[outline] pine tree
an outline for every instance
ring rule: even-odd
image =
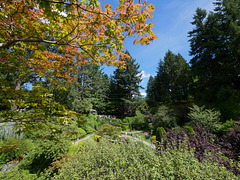
[[[189,94],[189,85],[190,81],[189,74],[190,68],[186,61],[180,54],[176,55],[169,50],[165,55],[164,60],[164,61],[160,60],[158,68],[156,77],[152,78],[149,79],[147,93],[148,103],[150,99],[154,102],[155,101],[159,102],[175,100],[180,100],[187,99]]]
[[[139,69],[140,65],[137,64],[135,59],[132,58],[129,60],[126,59],[126,67],[125,69],[121,69],[119,68],[114,71],[114,75],[111,77],[110,84],[110,94],[111,104],[109,108],[112,109],[113,113],[119,116],[134,115],[135,111],[133,108],[134,97],[140,95],[139,89],[142,87],[138,84],[141,82],[141,77]],[[130,54],[127,50],[126,52],[130,57]]]
[[[239,0],[217,0],[216,4],[215,12],[211,12],[207,14],[206,10],[203,10],[198,8],[194,16],[192,24],[196,27],[189,33],[191,49],[190,53],[193,57],[190,62],[194,80],[193,93],[196,99],[206,102],[209,104],[215,104],[219,100],[220,96],[225,96],[228,100],[232,94],[236,91],[235,90],[239,91],[240,87],[240,60],[240,17]],[[232,89],[232,92],[222,93],[225,88]]]

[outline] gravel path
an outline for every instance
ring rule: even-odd
[[[128,137],[134,141],[136,141],[144,143],[146,145],[151,147],[155,149],[156,148],[154,144],[149,143],[145,141],[140,138],[136,138],[128,135],[121,135],[124,137]],[[87,139],[94,135],[95,134],[89,134],[89,135],[81,139],[75,141],[71,144],[78,144],[78,143]],[[137,133],[136,131],[135,133]]]
[[[140,138],[136,138],[131,136],[126,135],[122,135],[122,136],[131,138],[132,140],[141,142],[148,146],[149,146],[155,149],[157,147],[153,144],[149,143],[145,141]]]

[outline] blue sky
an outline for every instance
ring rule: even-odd
[[[194,28],[191,24],[193,16],[197,7],[211,11],[214,9],[213,0],[149,0],[149,3],[155,4],[155,11],[153,14],[154,18],[149,21],[154,23],[153,31],[157,35],[158,39],[154,41],[154,42],[147,46],[139,45],[133,45],[133,38],[127,39],[124,44],[126,50],[128,50],[132,56],[140,66],[140,71],[141,69],[143,75],[141,84],[145,89],[142,89],[141,92],[144,96],[146,88],[149,76],[151,75],[155,75],[159,61],[164,58],[165,53],[169,50],[176,54],[179,53],[189,62],[190,58],[189,53],[190,48],[188,40],[188,32]],[[105,0],[100,3],[108,3],[114,6],[118,4],[118,0]],[[112,74],[115,68],[109,67],[104,66],[104,70],[108,75]]]

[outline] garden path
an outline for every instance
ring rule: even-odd
[[[133,140],[141,142],[148,146],[149,146],[155,149],[157,147],[153,144],[149,143],[145,141],[140,138],[136,138],[128,135],[121,135],[123,136],[131,138]]]
[[[78,143],[87,139],[94,135],[94,133],[90,134],[87,136],[81,139],[79,139],[73,142],[72,144],[78,144]]]
[[[127,137],[128,137],[135,141],[141,142],[148,146],[149,146],[155,149],[156,148],[154,144],[149,143],[145,141],[140,138],[133,137],[128,135],[121,135]],[[87,139],[94,135],[93,133],[91,134],[90,134],[87,136],[81,139],[74,141],[73,144],[78,144],[78,143]],[[132,133],[131,131],[130,133]],[[135,133],[137,133],[136,131]],[[134,135],[134,132],[133,133]]]

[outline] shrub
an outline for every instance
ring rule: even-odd
[[[190,126],[184,126],[184,129],[189,133],[194,133],[195,132],[193,128]]]
[[[86,135],[87,134],[85,130],[81,128],[78,128],[78,133],[77,131],[78,134],[76,135],[80,138]]]
[[[182,144],[179,149],[169,149],[169,151],[162,151],[158,156],[153,149],[140,143],[128,143],[118,144],[103,140],[100,144],[92,143],[84,144],[84,146],[78,154],[73,157],[75,158],[66,159],[66,163],[53,178],[56,179],[104,179],[170,179],[230,179],[238,179],[235,175],[222,166],[218,167],[217,164],[208,160],[201,162],[194,158],[194,152],[190,148],[187,152]]]
[[[143,134],[145,137],[145,138],[149,139],[150,137],[149,133],[148,132],[144,132]]]
[[[96,132],[97,135],[102,136],[109,136],[115,139],[118,138],[119,134],[120,136],[121,128],[119,127],[117,127],[107,124],[105,125]]]
[[[221,138],[219,143],[222,147],[224,149],[223,152],[226,156],[232,159],[239,161],[240,159],[240,126],[238,126],[233,129],[228,132],[230,133],[228,133],[222,137]]]
[[[72,133],[71,139],[75,139],[80,138],[86,135],[87,134],[85,130],[81,128],[77,128],[77,132],[73,134]]]
[[[213,110],[205,109],[205,106],[200,107],[196,105],[192,105],[194,106],[190,108],[190,113],[188,114],[189,118],[193,121],[192,125],[194,125],[194,123],[197,123],[201,125],[207,129],[208,130],[213,132],[217,132],[219,131],[221,126],[220,117],[221,116],[220,111],[212,109]]]
[[[234,120],[230,119],[231,120],[228,120],[224,123],[222,124],[219,130],[219,133],[217,134],[223,135],[227,134],[230,130],[234,129]]]
[[[81,128],[83,129],[83,131],[84,129],[87,134],[90,134],[97,131],[93,128],[89,126],[85,126]]]
[[[155,129],[155,132],[158,127],[168,128],[172,128],[176,126],[177,125],[177,121],[179,120],[178,114],[172,109],[171,109],[166,106],[163,105],[159,107],[157,112],[153,117],[153,122],[154,120],[153,124]]]
[[[71,143],[71,142],[60,136],[57,140],[51,140],[43,139],[37,144],[35,149],[34,149],[22,160],[20,164],[20,168],[26,169],[30,170],[31,173],[36,173],[38,174],[48,167],[54,161],[55,161],[58,156],[67,152]]]
[[[13,138],[11,138],[6,141],[0,141],[0,164],[5,164],[5,163],[18,158],[23,155],[27,154],[34,146],[31,140],[19,139]]]
[[[156,136],[153,136],[150,138],[151,142],[156,143]]]
[[[151,149],[138,143],[126,143],[120,144],[116,143],[112,143],[103,139],[100,144],[92,143],[84,144],[81,153],[78,153],[79,157],[67,162],[64,167],[60,170],[59,174],[54,177],[56,179],[95,179],[145,179],[148,177],[154,179],[154,177],[161,177],[161,175],[156,173],[157,167],[157,157],[154,153],[154,150]]]
[[[87,129],[95,129],[90,131],[92,131],[91,133],[98,129],[98,116],[95,115],[91,113],[88,114],[86,115],[87,114],[83,115],[83,118],[86,122],[83,127],[84,130],[87,131]]]
[[[223,145],[221,145],[215,135],[212,134],[205,130],[204,127],[200,126],[201,125],[197,125],[194,129],[195,133],[190,133],[184,130],[177,132],[170,130],[166,133],[166,137],[162,142],[162,143],[157,146],[157,150],[161,152],[166,150],[173,149],[177,148],[178,149],[182,143],[186,143],[188,149],[193,147],[194,151],[194,156],[201,162],[205,161],[207,159],[215,162],[226,167],[236,174],[240,175],[240,171],[238,167],[239,165],[233,162],[225,156],[223,155],[227,155],[226,150]],[[229,147],[234,146],[233,150],[237,150],[239,147],[238,143],[240,144],[237,140],[233,140],[233,136],[227,140],[234,142],[232,144],[230,143]],[[236,153],[238,151],[232,151],[232,154]],[[208,154],[212,154],[209,157]],[[239,149],[238,152],[239,154]]]
[[[157,141],[161,141],[165,136],[166,132],[164,128],[162,127],[158,127],[156,131],[157,131],[156,135],[156,139]]]
[[[32,180],[37,179],[37,175],[35,174],[30,174],[28,170],[22,170],[18,168],[14,167],[16,168],[14,168],[9,171],[5,173],[0,173],[0,179],[4,180],[13,179],[20,180],[18,179],[28,180]]]

